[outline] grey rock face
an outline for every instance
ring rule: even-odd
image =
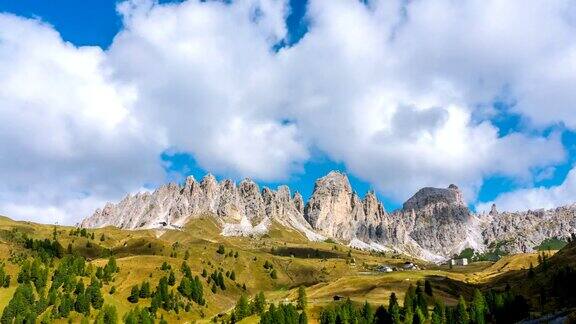
[[[482,234],[486,245],[500,244],[502,249],[509,253],[514,253],[531,252],[535,246],[539,245],[543,241],[548,238],[566,238],[576,231],[576,205],[570,205],[552,209],[520,212],[513,213],[505,212],[492,212],[484,217],[489,217],[489,220],[483,228]]]
[[[315,184],[313,194],[305,208],[305,217],[315,230],[326,236],[346,241],[349,241],[355,238],[365,241],[374,239],[378,237],[377,230],[378,226],[382,224],[383,219],[387,214],[383,206],[376,198],[373,192],[368,193],[362,201],[351,187],[348,178],[342,173],[333,171],[326,176],[317,180]]]
[[[420,190],[403,204],[403,211],[416,210],[424,208],[427,206],[436,206],[440,205],[445,206],[458,206],[467,207],[463,199],[462,195],[457,186],[451,184],[447,189],[427,187]]]
[[[458,187],[451,185],[447,188],[423,188],[406,201],[401,209],[389,214],[372,190],[362,199],[354,192],[346,175],[334,171],[316,181],[313,193],[306,204],[299,192],[292,195],[288,186],[281,186],[274,190],[267,188],[260,189],[257,184],[248,179],[241,181],[239,185],[229,179],[219,182],[209,173],[199,183],[192,177],[188,177],[183,185],[167,184],[154,191],[129,195],[116,204],[108,203],[80,224],[84,227],[99,227],[111,225],[126,229],[180,227],[191,219],[208,214],[215,218],[222,226],[222,235],[244,235],[265,233],[273,223],[298,231],[311,240],[323,240],[328,237],[359,248],[382,250],[394,250],[425,259],[439,261],[450,257],[469,246],[480,252],[496,244],[509,253],[528,252],[548,237],[566,237],[576,231],[576,205],[547,210],[531,211],[519,213],[500,213],[494,205],[488,214],[474,214],[468,208]]]
[[[236,235],[250,234],[255,231],[259,233],[266,230],[273,221],[302,232],[307,237],[312,240],[320,240],[325,238],[314,232],[303,216],[303,201],[300,193],[291,198],[289,187],[280,186],[276,192],[265,187],[261,192],[257,184],[247,179],[242,181],[238,186],[232,180],[225,180],[218,183],[213,175],[207,174],[199,183],[192,177],[188,177],[183,186],[168,184],[159,188],[151,193],[140,193],[128,196],[116,204],[109,203],[102,209],[96,210],[94,214],[83,221],[79,226],[86,227],[101,227],[110,225],[125,229],[152,228],[177,228],[182,226],[191,219],[207,214],[211,215],[224,227],[223,234]]]
[[[464,246],[473,245],[467,242],[468,236],[467,230],[471,223],[471,214],[464,201],[461,193],[456,186],[450,185],[447,189],[433,188],[424,188],[420,190],[413,196],[404,203],[402,210],[395,213],[398,217],[404,221],[404,226],[410,237],[424,250],[433,254],[446,257],[459,252]]]

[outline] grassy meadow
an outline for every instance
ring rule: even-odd
[[[12,280],[10,288],[0,288],[0,314],[14,293],[19,269],[18,261],[35,255],[19,242],[22,235],[35,239],[56,238],[61,245],[75,254],[83,256],[94,268],[105,265],[111,255],[115,256],[119,270],[110,282],[103,284],[102,289],[105,304],[115,305],[120,318],[135,306],[146,307],[150,305],[150,298],[143,298],[136,304],[127,301],[133,286],[148,280],[152,290],[169,271],[160,269],[164,262],[170,266],[176,277],[176,284],[169,289],[175,289],[182,278],[181,265],[185,260],[194,275],[219,271],[230,274],[234,271],[234,279],[227,275],[224,279],[226,289],[217,288],[214,293],[206,278],[201,277],[206,305],[193,303],[189,311],[181,310],[177,313],[160,309],[157,313],[170,323],[207,323],[231,311],[242,293],[250,297],[261,291],[265,294],[267,302],[290,303],[296,300],[298,287],[305,286],[308,299],[308,318],[311,323],[316,322],[321,309],[331,303],[335,295],[342,296],[358,303],[369,302],[374,305],[386,304],[393,291],[402,302],[406,289],[418,281],[429,280],[437,298],[442,299],[446,305],[455,305],[460,295],[471,297],[475,288],[485,289],[498,282],[498,278],[526,272],[530,265],[538,265],[538,253],[507,256],[496,262],[477,262],[467,266],[448,267],[414,260],[402,255],[378,254],[352,249],[336,243],[307,241],[300,233],[274,225],[269,234],[258,237],[222,237],[218,226],[209,216],[191,220],[182,230],[148,230],[126,231],[111,227],[88,230],[86,237],[70,234],[76,228],[14,221],[0,216],[0,258]],[[416,262],[422,270],[381,273],[373,270],[376,265],[385,264],[393,266],[401,266],[407,260]],[[240,323],[258,323],[258,317],[254,315],[244,319]],[[80,322],[81,314],[72,312],[70,317],[73,322]],[[68,319],[55,319],[55,323],[66,323]],[[90,319],[94,318],[97,312],[91,312]]]

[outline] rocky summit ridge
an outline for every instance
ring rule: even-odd
[[[114,226],[125,229],[179,228],[192,219],[208,215],[214,218],[222,228],[221,234],[227,236],[261,235],[266,233],[273,222],[301,233],[308,239],[317,241],[331,238],[356,248],[384,251],[394,251],[433,261],[442,261],[470,247],[479,253],[495,246],[508,253],[528,252],[547,238],[564,238],[576,231],[576,205],[547,210],[531,211],[514,213],[498,212],[495,205],[489,213],[475,214],[469,210],[458,187],[452,184],[447,188],[423,188],[406,201],[401,209],[389,213],[371,190],[363,198],[358,196],[344,173],[333,171],[325,176],[316,180],[313,192],[307,203],[297,191],[293,195],[287,186],[280,186],[275,190],[265,187],[260,189],[256,182],[246,179],[237,184],[231,180],[218,181],[210,173],[199,181],[189,176],[183,185],[167,184],[154,191],[129,195],[117,203],[108,203],[81,222],[81,227],[95,227]]]

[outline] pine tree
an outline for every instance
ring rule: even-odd
[[[424,297],[424,293],[421,288],[420,284],[418,284],[415,290],[415,297],[416,295],[415,302],[415,306],[414,311],[415,309],[415,315],[417,315],[416,313],[416,309],[420,309],[425,316],[427,317],[428,313],[427,309],[428,310],[426,298]]]
[[[270,274],[270,277],[273,279],[277,279],[277,274],[276,269],[273,269]]]
[[[253,312],[261,315],[265,310],[266,306],[266,301],[264,293],[261,290],[255,297],[252,304],[252,308],[251,306]]]
[[[58,311],[61,317],[68,317],[70,312],[72,311],[74,304],[74,303],[70,294],[66,293],[67,294],[64,294],[61,300],[60,306],[58,307]]]
[[[362,319],[363,317],[366,323],[370,323],[373,321],[374,315],[370,304],[366,301],[364,302],[361,312]],[[382,309],[387,313],[386,309],[382,306]]]
[[[307,305],[307,298],[306,291],[304,286],[300,286],[298,290],[297,307],[297,309],[301,310],[305,310]]]
[[[405,308],[404,319],[404,324],[412,324],[414,320],[414,314],[412,308]]]
[[[226,290],[226,287],[224,282],[224,278],[222,274],[222,272],[218,272],[216,281],[222,290]]]
[[[336,315],[333,309],[331,308],[327,308],[323,309],[320,315],[320,323],[323,324],[332,324],[336,323]]]
[[[446,323],[446,316],[445,311],[446,313],[445,307],[443,303],[440,299],[437,299],[432,313],[431,322],[435,324],[439,324]]]
[[[150,309],[149,307],[151,313],[155,315],[157,311],[160,307],[162,302],[161,303],[161,298],[159,294],[153,294],[152,297],[151,304]]]
[[[175,284],[176,280],[175,275],[173,271],[170,271],[168,279],[168,285],[173,286]]]
[[[298,324],[307,324],[308,322],[308,321],[307,317],[306,312],[304,312],[304,311],[300,313]]]
[[[190,299],[190,298],[192,295],[192,285],[189,278],[187,277],[183,277],[177,289],[182,295]]]
[[[4,288],[8,288],[10,285],[11,276],[10,275],[6,275],[4,278],[4,280],[2,284],[3,289]]]
[[[74,307],[76,311],[76,312],[81,313],[87,315],[90,313],[90,300],[88,295],[83,292],[79,294],[78,293]]]
[[[415,299],[414,289],[412,285],[410,285],[406,292],[404,299],[404,303],[403,305],[404,311],[406,314],[409,310],[411,313],[414,309],[414,297]]]
[[[234,314],[235,314],[238,320],[240,320],[250,315],[250,309],[247,297],[243,294],[242,294],[239,299],[234,310]]]
[[[236,280],[236,276],[235,271],[232,271],[230,274],[230,278],[233,282],[234,281]]]
[[[112,305],[105,305],[96,317],[95,324],[114,324],[118,323],[118,316],[116,308]]]
[[[458,304],[456,308],[455,314],[455,322],[458,324],[468,324],[470,320],[469,315],[467,309],[466,303],[463,297],[461,296],[460,296]]]
[[[219,245],[218,250],[217,248],[217,253],[221,254],[225,254],[225,249],[224,245]]]
[[[138,286],[139,285],[134,285],[131,290],[131,292],[128,298],[128,302],[129,301],[132,303],[138,303],[139,300],[140,290]]]
[[[150,297],[150,285],[148,281],[144,281],[141,286],[139,292],[139,297],[142,298],[146,298]]]
[[[89,286],[86,290],[86,292],[90,298],[91,303],[93,308],[97,309],[101,308],[104,302],[104,300],[100,289],[100,285],[98,281],[97,280],[93,278],[90,285]]]
[[[160,269],[163,271],[166,271],[171,269],[171,267],[165,260],[162,264]]]
[[[397,300],[396,294],[393,291],[390,296],[388,309],[387,312],[388,313],[390,317],[390,321],[388,322],[395,323],[400,323],[401,321],[401,314],[400,307]]]
[[[426,317],[420,308],[419,306],[416,310],[416,311],[413,318],[413,323],[416,324],[425,324],[426,322]]]
[[[192,299],[197,303],[200,305],[205,305],[205,300],[203,296],[203,286],[198,276],[195,276],[193,281],[192,282],[193,286],[192,293]]]
[[[427,295],[431,297],[433,296],[433,289],[429,280],[425,280],[424,285],[424,290],[426,294]]]
[[[485,322],[486,306],[486,302],[484,297],[482,293],[477,289],[476,289],[474,293],[473,303],[474,313],[474,317],[473,319],[476,324],[484,324]]]
[[[180,269],[184,276],[188,277],[190,279],[192,278],[192,274],[191,269],[186,262],[187,261],[183,261]]]

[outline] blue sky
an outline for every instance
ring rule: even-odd
[[[121,19],[116,10],[117,0],[82,1],[68,0],[60,0],[56,3],[47,1],[35,0],[5,0],[0,3],[0,11],[12,13],[20,16],[33,18],[37,17],[53,25],[61,35],[63,39],[78,46],[93,45],[106,48],[111,44],[114,37],[122,27]],[[306,32],[307,25],[304,19],[305,9],[307,0],[290,0],[291,13],[287,18],[287,25],[290,30],[290,34],[287,43],[297,42]],[[164,0],[159,3],[182,2],[179,0]]]
[[[10,12],[21,16],[33,18],[37,17],[53,25],[60,33],[63,39],[79,46],[99,46],[105,49],[109,47],[122,25],[120,16],[116,12],[116,1],[107,0],[82,2],[73,0],[59,1],[57,6],[50,2],[35,0],[10,0],[0,3],[0,11]],[[309,197],[313,190],[315,179],[323,176],[332,170],[347,171],[343,163],[337,163],[326,157],[321,156],[305,164],[303,173],[282,182],[259,182],[263,185],[273,187],[286,184],[298,191],[305,197]],[[286,20],[289,31],[289,37],[285,44],[293,44],[303,37],[307,29],[307,24],[304,17],[307,0],[290,0],[291,13]],[[182,153],[174,155],[163,154],[162,160],[172,162],[167,172],[178,172],[178,177],[169,179],[175,181],[183,175],[192,175],[199,179],[211,170],[205,170],[196,163],[191,155]],[[372,189],[369,183],[361,180],[350,174],[350,181],[354,188],[362,196]],[[399,204],[380,195],[387,207],[398,208]]]
[[[221,179],[249,177],[268,187],[286,184],[308,197],[313,190],[314,180],[332,170],[346,171],[355,190],[362,196],[372,189],[391,211],[422,186],[460,185],[471,207],[484,210],[493,202],[507,210],[557,206],[572,202],[576,191],[576,173],[573,169],[576,156],[576,61],[574,7],[557,0],[544,6],[537,0],[504,3],[435,1],[407,2],[401,0],[330,2],[316,0],[160,1],[71,1],[7,0],[0,3],[0,86],[10,90],[0,93],[0,118],[12,121],[0,134],[0,160],[4,182],[0,187],[0,212],[18,218],[76,220],[108,200],[117,200],[126,194],[192,175],[199,179],[209,171]]]

